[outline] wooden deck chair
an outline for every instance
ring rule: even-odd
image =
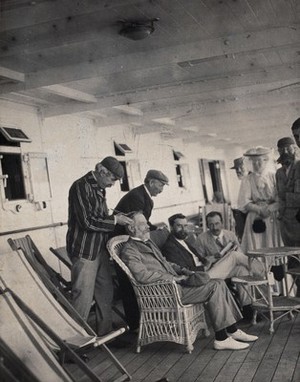
[[[39,250],[29,235],[27,235],[24,237],[13,239],[9,238],[8,242],[10,246],[13,250],[22,249],[28,261],[37,273],[41,276],[43,280],[47,277],[65,296],[65,297],[70,299],[71,287],[71,283],[65,279],[48,264]]]
[[[72,262],[67,251],[65,246],[63,246],[61,247],[55,248],[51,247],[49,248],[52,253],[65,265],[66,265],[68,269],[71,269],[72,263]]]
[[[28,362],[25,356],[24,358],[24,353],[32,355],[36,351],[38,351],[38,356],[40,356],[40,352],[32,341],[30,340],[29,346],[22,346],[17,345],[17,351],[12,351],[13,345],[10,339],[8,344],[4,343],[3,334],[0,338],[0,374],[2,382],[18,382],[22,379],[22,382],[40,382],[30,369],[24,362]],[[25,342],[28,338],[22,328],[21,336],[25,336],[26,339],[22,338],[21,342],[25,344]],[[21,350],[21,356],[19,357],[17,353]],[[3,314],[2,310],[0,313],[0,321],[1,319],[1,313]],[[42,362],[38,362],[41,364],[41,368],[43,367]],[[34,347],[34,352],[30,347]],[[18,334],[16,330],[17,336]]]
[[[39,351],[42,356],[45,357],[46,361],[50,367],[56,366],[55,371],[57,372],[61,372],[60,368],[54,362],[49,353],[46,353],[46,349],[51,346],[48,339],[52,340],[54,345],[52,348],[55,349],[61,362],[67,357],[71,360],[76,363],[79,368],[83,370],[88,377],[93,381],[98,382],[101,380],[76,353],[71,347],[56,334],[56,328],[52,329],[31,310],[14,292],[7,287],[0,296],[0,308],[5,307],[1,311],[0,316],[6,324],[8,319],[14,319],[10,313],[15,314],[19,322],[22,318],[22,323],[26,323],[26,319],[30,319],[35,324],[31,331],[27,324],[22,325],[22,329],[32,338],[32,331],[38,331],[38,336],[34,337],[35,344],[40,345]],[[66,379],[63,374],[59,373],[56,380],[54,377],[53,381],[59,380],[60,381],[67,381],[74,380],[69,377]],[[8,330],[6,333],[6,337],[11,338],[12,330]],[[34,360],[36,364],[36,368],[39,367],[38,360]],[[28,353],[27,358],[31,358],[33,353]],[[43,382],[48,376],[45,372]],[[8,329],[13,329],[10,323]],[[41,348],[43,344],[48,347]],[[19,342],[20,347],[24,344]]]
[[[162,282],[147,284],[141,284],[136,281],[130,271],[120,258],[119,255],[124,244],[128,239],[127,234],[110,239],[107,244],[108,251],[113,259],[127,275],[133,287],[140,310],[140,319],[139,332],[137,342],[137,353],[139,353],[142,346],[155,342],[166,341],[174,342],[180,344],[185,345],[188,353],[192,352],[194,342],[200,329],[204,329],[205,335],[209,335],[205,319],[204,308],[203,304],[193,304],[183,305],[180,299],[179,293],[175,282]]]
[[[107,347],[105,343],[125,332],[125,327],[117,330],[104,337],[98,337],[91,327],[87,324],[64,296],[51,282],[49,279],[45,278],[46,286],[35,271],[20,249],[4,255],[0,255],[0,284],[4,288],[12,289],[16,295],[44,322],[51,328],[55,329],[56,335],[68,344],[75,351],[80,354],[92,347],[97,347],[104,352],[115,367],[121,372],[121,376],[115,380],[120,381],[130,380],[131,377],[123,366]],[[52,288],[52,294],[48,288]],[[59,302],[63,303],[63,308]],[[55,293],[56,298],[52,295]]]
[[[4,359],[4,365],[7,371],[14,377],[16,381],[51,381],[60,381],[69,382],[75,380],[63,368],[60,364],[56,355],[51,352],[44,340],[34,325],[18,305],[12,295],[9,291],[4,291],[0,296],[0,324],[1,328],[0,343],[0,351],[1,355]],[[84,368],[84,370],[88,369],[87,365],[72,351],[70,355],[75,362],[78,362],[78,366]],[[95,382],[97,377],[94,375]]]

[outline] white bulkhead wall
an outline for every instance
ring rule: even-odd
[[[148,169],[159,169],[167,175],[170,181],[170,185],[165,187],[163,193],[154,198],[154,208],[151,219],[152,223],[167,222],[167,217],[174,213],[181,212],[187,215],[197,214],[199,205],[203,205],[203,194],[198,163],[199,158],[226,160],[226,170],[230,167],[232,160],[232,153],[228,156],[221,150],[216,150],[211,147],[203,147],[199,143],[191,144],[185,144],[180,140],[162,139],[159,133],[143,134],[135,134],[131,128],[124,126],[117,126],[106,128],[97,126],[93,120],[72,116],[57,117],[41,119],[36,109],[26,106],[0,101],[0,123],[4,126],[20,128],[32,139],[32,143],[21,143],[21,152],[43,152],[47,154],[52,193],[52,200],[46,202],[46,207],[38,210],[34,204],[29,202],[23,202],[20,211],[5,211],[0,205],[1,232],[31,227],[42,226],[55,223],[67,223],[68,203],[68,190],[73,181],[93,169],[96,163],[107,155],[115,156],[114,149],[114,142],[125,143],[132,149],[132,153],[117,158],[121,160],[139,160],[141,185]],[[66,225],[57,227],[37,230],[11,235],[0,236],[0,253],[10,250],[6,240],[10,237],[19,237],[29,234],[42,252],[56,269],[58,264],[49,250],[50,246],[57,247],[65,245]],[[184,157],[180,159],[180,164],[188,164],[189,180],[187,189],[178,187],[177,183],[173,153],[173,149],[183,153]],[[109,207],[114,208],[120,198],[125,193],[120,190],[120,186],[117,184],[106,192]]]

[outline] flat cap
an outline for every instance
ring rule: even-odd
[[[300,128],[300,118],[299,118],[297,119],[296,119],[292,125],[291,129],[294,130],[295,130],[299,128]]]
[[[293,139],[294,138],[288,137],[284,137],[280,139],[279,139],[277,143],[277,147],[280,148],[282,148],[296,143],[295,142]]]
[[[258,146],[259,147],[255,147],[248,150],[244,153],[244,156],[252,157],[253,156],[260,156],[269,154],[271,152],[270,148],[266,147]]]
[[[169,181],[166,175],[164,175],[161,171],[152,169],[148,171],[145,178],[145,182],[151,180],[149,179],[154,179],[158,180],[167,185],[168,185]]]
[[[120,179],[124,176],[124,170],[122,166],[119,161],[115,158],[110,156],[106,157],[100,162],[100,163],[115,176]]]
[[[234,159],[233,163],[234,163],[233,167],[229,168],[232,169],[237,169],[241,166],[242,166],[244,162],[244,158],[243,157],[239,157],[239,158]]]

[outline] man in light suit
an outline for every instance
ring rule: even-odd
[[[155,197],[162,192],[165,185],[168,185],[169,180],[168,180],[167,176],[160,171],[151,169],[147,173],[143,184],[131,190],[125,195],[120,200],[115,208],[115,213],[117,214],[121,212],[127,214],[133,211],[142,211],[152,231],[157,229],[157,227],[149,222],[153,207],[154,204],[152,198]],[[122,300],[127,323],[131,331],[137,330],[139,323],[139,311],[134,292],[132,287],[126,275],[120,268],[116,266],[116,271],[120,286],[120,292]],[[120,225],[116,225],[115,229],[111,236],[126,234],[124,227]]]
[[[121,258],[130,270],[138,283],[146,284],[165,280],[177,282],[182,304],[199,303],[204,303],[209,313],[214,330],[216,338],[214,342],[214,349],[219,350],[227,349],[234,350],[245,349],[250,345],[242,342],[248,342],[255,341],[258,337],[249,335],[237,328],[236,323],[242,316],[225,283],[221,280],[210,280],[209,276],[202,272],[199,274],[202,279],[201,286],[186,286],[188,279],[196,273],[169,262],[165,259],[157,246],[150,240],[149,227],[145,218],[141,211],[130,215],[133,222],[127,227],[130,237],[128,241],[124,246],[121,253]]]
[[[202,266],[212,279],[221,279],[225,280],[234,277],[249,275],[248,259],[241,251],[239,243],[234,233],[223,229],[223,223],[222,216],[219,212],[213,211],[206,216],[207,226],[210,230],[201,234],[196,239],[191,235],[189,235],[187,229],[188,225],[185,216],[181,214],[175,214],[169,218],[171,233],[162,250],[162,252],[168,261],[171,261],[194,270]],[[242,308],[244,318],[251,320],[253,315],[250,296],[239,283],[236,288],[240,305]],[[257,260],[253,267],[254,274],[261,276],[263,275],[263,267]],[[228,252],[225,251],[228,246]]]

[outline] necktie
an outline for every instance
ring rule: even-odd
[[[216,239],[216,243],[222,250],[224,247],[224,245],[218,236]]]

